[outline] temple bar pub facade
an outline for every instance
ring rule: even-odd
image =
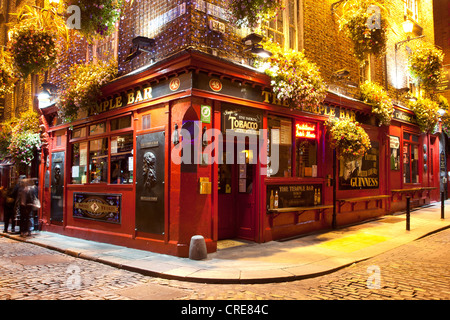
[[[307,233],[331,228],[334,214],[338,226],[353,223],[404,209],[406,195],[412,196],[413,204],[418,205],[439,200],[439,135],[420,134],[412,111],[397,107],[391,126],[379,126],[369,106],[359,101],[330,92],[322,105],[310,110],[294,110],[281,104],[272,93],[270,78],[254,69],[193,50],[186,50],[144,69],[117,79],[106,86],[98,108],[85,118],[66,125],[58,123],[55,108],[43,109],[50,136],[49,152],[42,158],[40,171],[43,205],[41,213],[45,229],[67,235],[184,257],[188,256],[191,236],[202,235],[206,239],[208,252],[217,251],[217,240],[239,238],[259,243],[298,236]],[[372,149],[361,159],[347,164],[336,160],[333,169],[333,151],[330,147],[324,124],[329,117],[347,117],[360,122],[371,138]],[[199,142],[203,152],[212,159],[223,144],[223,156],[228,161],[202,161],[178,164],[173,158],[179,145],[187,146],[182,129],[192,134],[190,143],[194,146]],[[260,129],[266,129],[266,143],[254,148],[250,138],[242,150],[228,133],[243,131],[249,136],[258,135]],[[279,153],[278,170],[273,170],[261,154],[269,156],[274,145]],[[223,139],[207,139],[212,151],[203,142],[202,135],[211,128],[223,132]],[[333,200],[333,172],[336,173],[336,199]]]

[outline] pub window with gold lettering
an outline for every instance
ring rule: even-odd
[[[96,184],[100,183],[117,184],[132,184],[134,179],[133,174],[134,157],[133,152],[133,130],[131,124],[131,115],[121,117],[109,120],[109,122],[103,122],[85,127],[74,128],[71,135],[71,176],[70,183],[75,184]]]

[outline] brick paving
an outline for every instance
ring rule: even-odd
[[[449,253],[450,237],[450,230],[448,229],[422,239],[407,244],[341,270],[324,276],[289,282],[262,284],[206,284],[187,282],[150,277],[116,268],[92,261],[77,258],[31,244],[0,237],[0,300],[37,300],[122,300],[135,299],[244,300],[296,300],[300,299],[321,300],[421,300],[450,299],[450,257]],[[372,274],[367,271],[379,270],[379,288],[368,289],[367,280]]]

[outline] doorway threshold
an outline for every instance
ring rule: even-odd
[[[226,239],[222,240],[218,240],[217,243],[217,250],[221,250],[247,245],[254,243],[255,242],[252,242],[240,239]]]

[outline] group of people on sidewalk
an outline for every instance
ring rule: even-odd
[[[36,179],[28,179],[25,175],[21,175],[16,185],[6,189],[3,187],[0,188],[1,196],[3,198],[4,218],[4,233],[8,232],[8,228],[11,221],[11,233],[15,233],[16,221],[19,221],[20,235],[24,237],[31,235],[31,231],[35,230],[39,230],[39,226],[37,214],[38,210],[40,207],[40,202],[38,198],[38,189],[36,185]]]

